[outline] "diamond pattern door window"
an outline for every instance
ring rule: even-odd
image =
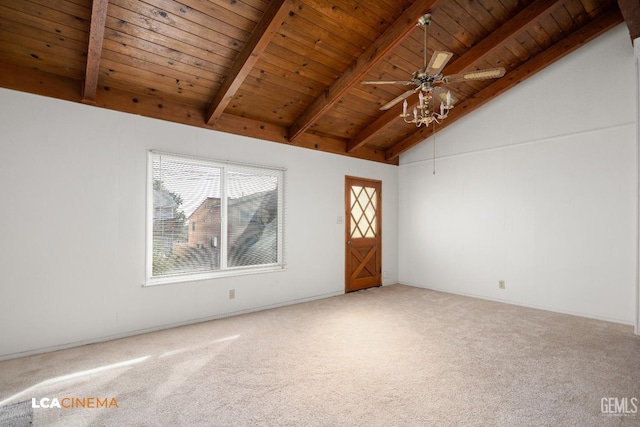
[[[350,219],[350,230],[351,238],[375,238],[377,234],[376,223],[376,216],[377,200],[376,189],[372,187],[358,186],[351,186],[350,205],[351,210]]]

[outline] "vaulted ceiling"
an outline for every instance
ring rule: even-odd
[[[407,80],[423,63],[423,32],[415,24],[426,11],[432,14],[427,55],[436,50],[453,52],[444,74],[494,67],[505,67],[506,75],[500,79],[451,83],[447,86],[459,101],[438,131],[625,20],[632,39],[640,35],[640,11],[635,0],[172,0],[0,0],[0,86],[125,112],[359,158],[397,164],[399,154],[431,135],[432,130],[402,122],[400,104],[384,112],[378,108],[407,90],[405,85],[361,85],[361,80]]]

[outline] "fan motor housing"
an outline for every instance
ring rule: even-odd
[[[412,80],[417,86],[421,86],[424,88],[425,86],[430,87],[434,84],[442,81],[442,74],[430,75],[426,73],[426,69],[423,68],[418,70],[412,74]]]

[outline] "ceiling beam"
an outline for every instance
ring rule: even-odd
[[[82,102],[90,104],[95,103],[96,92],[97,88],[100,63],[101,58],[108,4],[108,0],[93,0],[92,5],[86,68],[84,83],[82,89]]]
[[[293,4],[293,0],[272,0],[264,14],[254,29],[243,49],[238,56],[214,98],[205,116],[206,123],[213,125],[219,119],[239,88],[246,78],[273,37],[284,21],[290,10]]]
[[[20,66],[6,62],[0,61],[0,87],[43,96],[75,102],[81,102],[82,98],[81,89],[77,79],[44,72],[34,68]]]
[[[378,150],[363,146],[364,152],[359,152],[355,154],[346,153],[343,140],[336,139],[308,133],[303,135],[294,142],[287,141],[287,128],[282,126],[260,121],[250,119],[230,114],[224,114],[217,123],[215,129],[229,133],[247,136],[264,140],[269,141],[277,142],[296,147],[304,148],[368,160],[396,165],[398,164],[398,159],[385,160],[385,150]]]
[[[632,42],[637,38],[640,37],[640,2],[637,0],[617,0],[618,5],[621,11],[628,28]]]
[[[419,18],[436,4],[438,0],[418,0],[413,3],[365,52],[358,57],[350,67],[337,78],[297,119],[289,129],[288,136],[289,140],[293,142],[310,127],[350,89],[355,85],[393,49],[405,39],[415,27]]]
[[[487,102],[552,64],[623,22],[623,17],[618,9],[614,8],[576,31],[525,63],[507,74],[451,110],[447,119],[437,127],[436,133]],[[433,134],[433,130],[429,127],[422,127],[415,133],[387,150],[386,159],[391,160],[396,159],[400,154],[421,142]]]
[[[395,165],[399,164],[397,159],[386,160],[384,151],[365,147],[356,154],[345,153],[344,142],[345,141],[311,134],[306,134],[294,143],[288,141],[286,127],[223,113],[215,127],[205,124],[203,109],[166,100],[159,103],[157,97],[127,91],[115,88],[105,88],[100,85],[97,89],[97,102],[93,105],[97,107],[213,130],[304,148]],[[0,87],[79,103],[83,101],[78,80],[0,61]]]
[[[490,55],[496,50],[502,47],[505,42],[525,31],[529,25],[537,21],[542,16],[548,13],[562,3],[560,0],[538,0],[522,10],[515,16],[471,48],[456,60],[446,67],[447,74],[454,74],[462,72]],[[351,139],[347,144],[347,151],[351,153],[358,149],[375,137],[377,133],[387,128],[397,120],[399,116],[395,108],[386,112]]]

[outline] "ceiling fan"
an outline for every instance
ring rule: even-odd
[[[478,70],[443,76],[442,71],[454,54],[446,51],[435,51],[428,62],[427,55],[427,47],[428,27],[431,22],[431,14],[427,13],[420,18],[417,25],[424,28],[424,62],[423,67],[414,72],[411,76],[411,80],[403,81],[393,81],[375,80],[361,81],[362,84],[381,85],[415,85],[415,88],[409,90],[382,106],[379,110],[387,110],[404,100],[403,112],[401,115],[406,123],[413,123],[418,126],[427,125],[434,121],[440,124],[440,120],[446,118],[449,110],[452,109],[457,100],[448,90],[443,89],[442,85],[454,82],[489,79],[502,77],[505,73],[505,69],[501,67]],[[413,110],[413,115],[407,113],[407,97],[419,92],[419,103]],[[432,100],[440,101],[440,113],[430,110],[429,106]]]

